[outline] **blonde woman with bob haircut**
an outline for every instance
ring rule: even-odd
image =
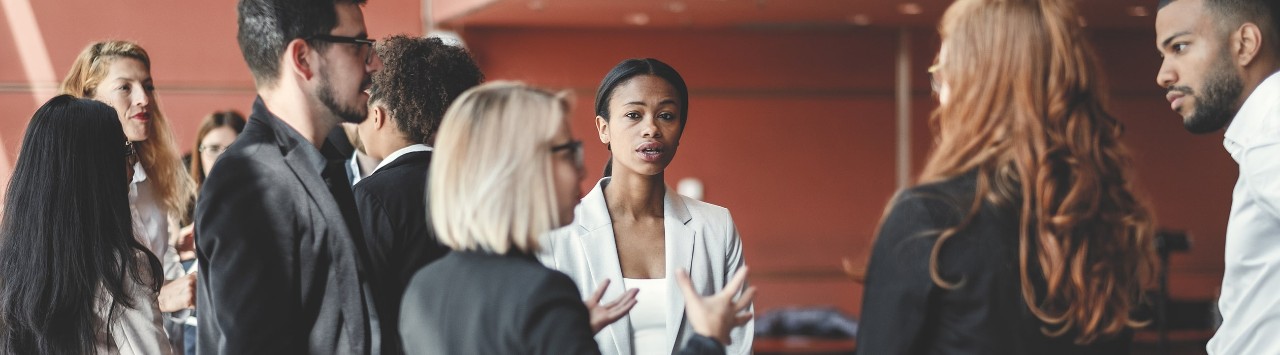
[[[61,93],[102,102],[115,109],[128,139],[136,149],[139,155],[130,186],[130,204],[139,240],[162,261],[166,282],[159,294],[160,311],[174,312],[193,307],[195,303],[194,274],[184,276],[175,250],[169,241],[177,229],[170,226],[187,207],[194,197],[194,184],[182,165],[170,126],[157,101],[150,72],[152,62],[147,52],[136,43],[125,41],[101,41],[89,45],[78,55],[60,88]],[[171,337],[178,345],[181,337]]]
[[[569,104],[564,96],[517,83],[500,81],[483,84],[462,94],[447,111],[437,136],[428,185],[429,213],[440,241],[455,251],[417,272],[405,290],[400,319],[401,338],[407,354],[599,354],[587,310],[573,281],[563,274],[545,267],[536,260],[538,236],[570,223],[581,192],[583,173],[581,142],[572,136],[567,119]],[[744,268],[725,291],[706,298],[696,295],[686,273],[681,273],[690,321],[699,335],[689,342],[682,354],[722,354],[729,331],[751,319],[751,313],[743,313],[755,293],[749,287],[738,300],[733,299],[747,276]]]
[[[1132,185],[1131,157],[1119,139],[1122,126],[1105,108],[1101,73],[1071,0],[958,0],[947,10],[940,27],[942,44],[933,73],[941,104],[932,119],[937,141],[916,186],[899,193],[881,225],[868,266],[858,344],[863,354],[1129,354],[1132,330],[1146,323],[1133,315],[1141,307],[1142,293],[1150,288],[1156,272],[1153,216]]]

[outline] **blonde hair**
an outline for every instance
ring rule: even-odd
[[[939,181],[977,170],[977,195],[961,225],[942,231],[934,245],[929,268],[935,285],[953,289],[958,284],[942,279],[937,265],[943,243],[973,220],[983,200],[1000,205],[1020,206],[1019,263],[1022,295],[1031,312],[1043,322],[1043,333],[1056,337],[1072,332],[1075,342],[1083,345],[1143,324],[1132,317],[1144,289],[1152,286],[1156,269],[1153,218],[1149,208],[1134,190],[1129,152],[1118,140],[1123,127],[1106,111],[1101,75],[1096,58],[1077,20],[1077,14],[1069,0],[959,0],[945,13],[940,29],[946,52],[938,59],[942,75],[950,89],[949,103],[937,109],[931,119],[938,139],[919,180],[923,183]],[[1044,279],[1044,289],[1036,290],[1032,277]]]
[[[431,219],[441,243],[456,250],[480,250],[503,255],[513,248],[526,253],[537,252],[537,236],[559,226],[550,146],[554,137],[566,123],[569,104],[563,93],[553,93],[517,82],[497,81],[480,85],[465,92],[447,109],[436,140],[430,169],[428,189]]]
[[[177,151],[174,136],[154,94],[152,92],[147,110],[152,114],[149,124],[150,137],[145,141],[135,142],[143,168],[168,211],[172,213],[185,210],[194,196],[194,184],[184,168]],[[93,98],[98,87],[105,78],[113,61],[120,58],[126,58],[138,60],[150,71],[151,62],[146,51],[136,43],[125,41],[100,41],[87,46],[77,57],[60,87],[60,93],[83,98]]]

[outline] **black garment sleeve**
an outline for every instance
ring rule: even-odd
[[[875,240],[867,271],[857,340],[859,354],[910,354],[919,352],[920,338],[925,331],[930,299],[936,288],[929,272],[930,254],[940,232],[947,226],[943,218],[938,218],[939,211],[949,208],[936,198],[922,197],[908,190],[896,199]]]

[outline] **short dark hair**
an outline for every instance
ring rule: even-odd
[[[684,80],[675,69],[663,62],[653,58],[634,58],[624,60],[610,70],[602,81],[597,91],[595,101],[595,114],[608,120],[609,116],[608,106],[613,90],[618,86],[639,75],[652,75],[663,79],[673,86],[677,93],[681,112],[680,120],[682,124],[686,121],[688,114],[688,90]]]
[[[1275,43],[1280,37],[1280,25],[1275,21],[1280,21],[1280,1],[1274,0],[1204,0],[1204,6],[1217,20],[1218,27],[1225,30],[1234,30],[1245,22],[1252,23],[1258,26],[1264,37],[1264,43],[1271,48],[1272,53],[1280,53],[1280,43]],[[1159,0],[1157,9],[1161,9],[1178,0]]]
[[[273,86],[279,74],[279,63],[287,44],[294,39],[327,33],[337,26],[337,16],[336,5],[342,3],[364,4],[367,0],[240,0],[238,4],[238,30],[237,39],[243,56],[258,86]],[[307,42],[316,48],[322,49],[327,45],[324,41]]]
[[[374,74],[370,91],[370,103],[380,103],[385,106],[407,139],[415,143],[428,143],[440,126],[446,110],[463,92],[482,83],[485,77],[467,49],[446,44],[438,38],[426,38],[397,35],[382,40],[377,49],[384,66],[382,70]]]
[[[0,266],[4,271],[0,286],[0,352],[22,354],[50,354],[93,353],[94,346],[123,308],[139,309],[148,305],[132,297],[134,287],[145,287],[152,292],[158,291],[163,275],[159,260],[134,237],[129,203],[126,156],[130,150],[115,109],[95,100],[60,95],[51,99],[37,110],[27,128],[5,198],[6,208],[0,221]],[[108,320],[101,319],[97,310],[104,294],[110,299]]]

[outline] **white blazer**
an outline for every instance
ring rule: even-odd
[[[684,298],[674,276],[679,269],[688,269],[695,288],[701,295],[708,296],[722,289],[744,262],[741,243],[736,227],[727,209],[679,195],[667,186],[664,201],[664,211],[667,293],[668,306],[666,348],[674,352],[683,346],[695,332],[684,318]],[[607,303],[623,294],[623,280],[612,223],[603,191],[610,178],[600,180],[575,209],[575,221],[571,224],[551,232],[540,239],[539,260],[547,266],[563,272],[572,278],[585,300],[606,278],[612,283],[601,300]],[[633,334],[629,317],[625,316],[594,336],[603,354],[631,355],[633,351]],[[754,320],[731,331],[732,344],[726,348],[726,354],[750,354],[754,332]]]

